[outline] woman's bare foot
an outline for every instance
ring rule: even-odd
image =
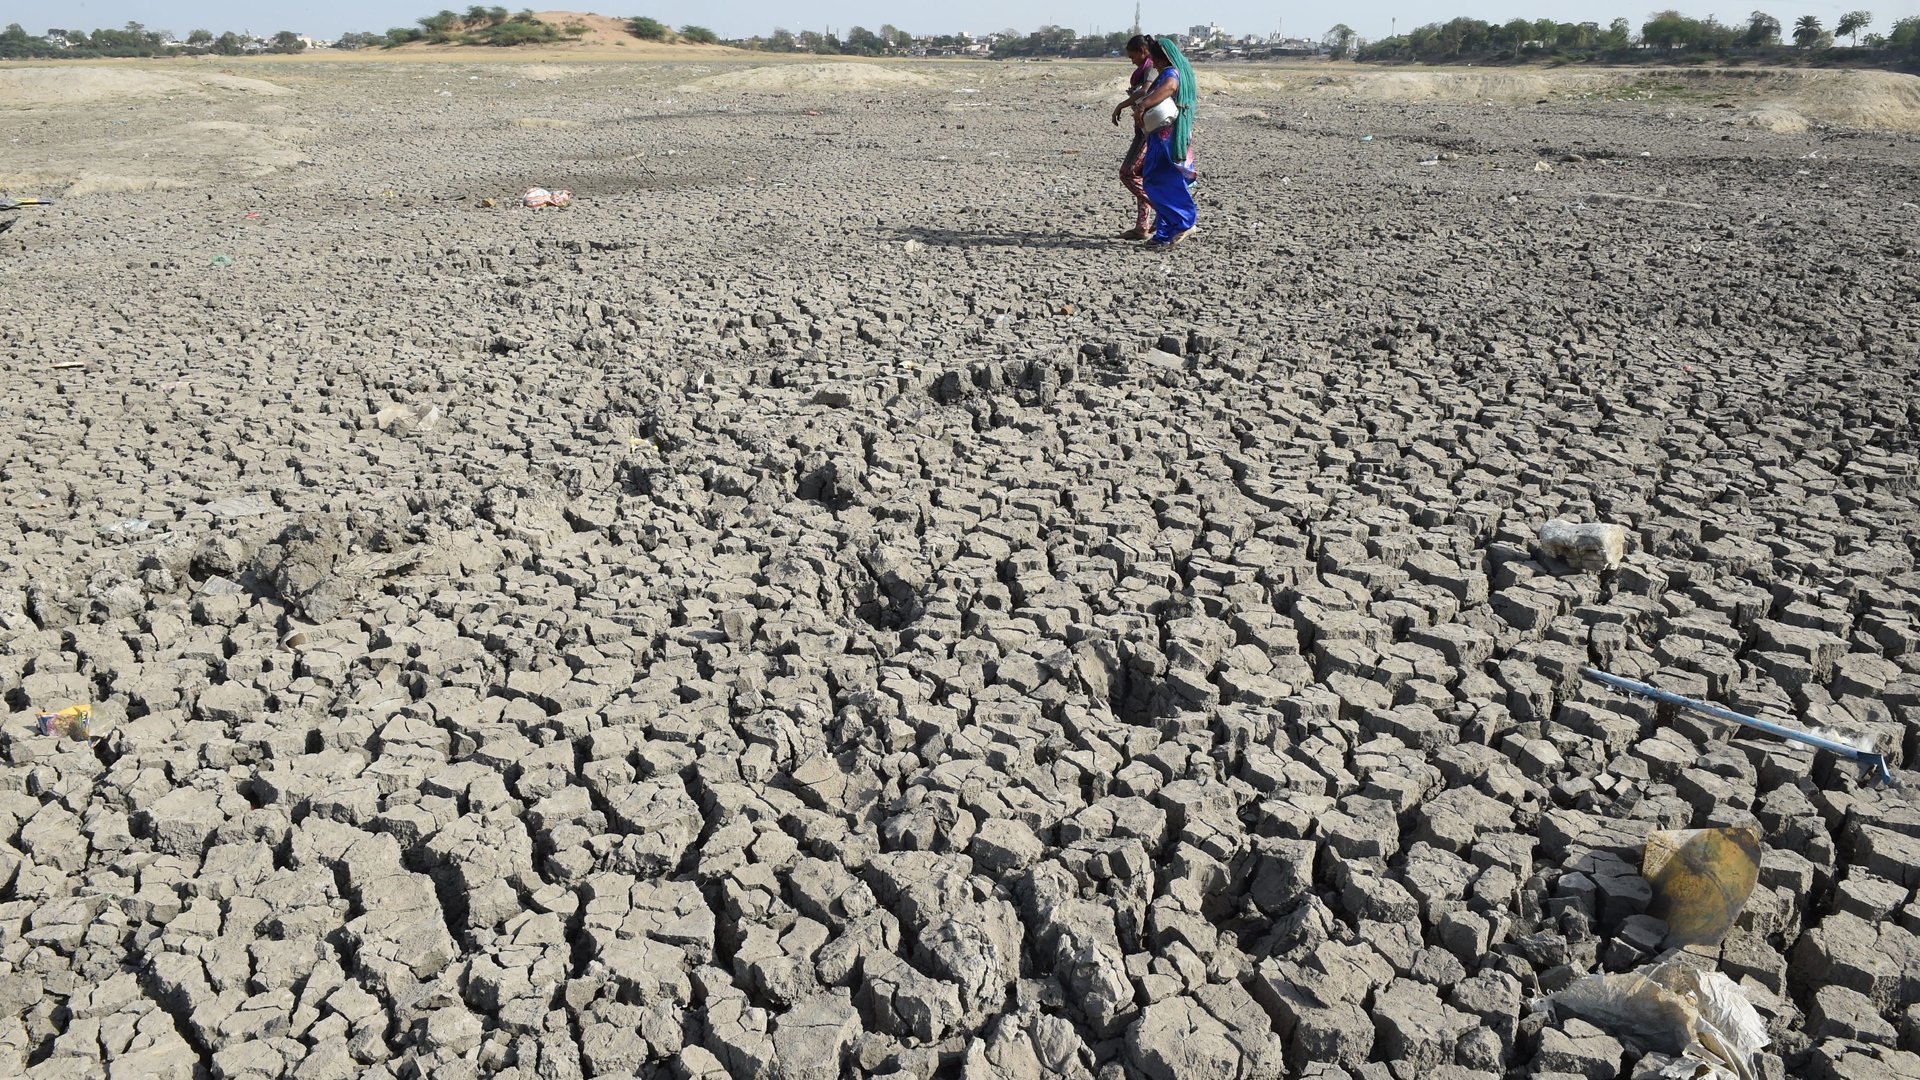
[[[1197,227],[1189,227],[1189,228],[1173,235],[1166,241],[1166,245],[1170,247],[1180,244],[1194,234]]]
[[[1135,241],[1143,240],[1147,238],[1149,234],[1145,229],[1136,227],[1121,234],[1120,238],[1124,240]]]

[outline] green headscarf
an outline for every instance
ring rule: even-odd
[[[1179,111],[1172,136],[1171,155],[1176,163],[1186,159],[1197,97],[1196,84],[1191,66],[1171,37],[1161,36],[1156,40],[1173,64],[1178,76],[1178,87],[1174,99]]]

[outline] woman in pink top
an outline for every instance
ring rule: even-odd
[[[1147,142],[1137,114],[1133,141],[1122,162],[1120,177],[1122,184],[1136,202],[1136,220],[1134,228],[1122,234],[1123,239],[1144,241],[1151,233],[1150,203],[1143,187],[1142,170]],[[1117,126],[1124,111],[1133,109],[1152,87],[1155,75],[1147,40],[1144,36],[1135,35],[1125,44],[1126,55],[1133,64],[1129,93],[1113,110],[1112,123]]]

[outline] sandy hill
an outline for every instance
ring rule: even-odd
[[[647,41],[634,36],[627,28],[627,19],[586,12],[562,11],[538,11],[534,18],[557,27],[580,25],[587,27],[586,33],[567,41],[531,44],[503,50],[490,46],[439,45],[415,43],[400,47],[392,52],[433,52],[484,48],[494,51],[518,51],[615,53],[621,55],[675,57],[694,59],[743,55],[740,50],[718,45],[703,45],[682,41],[675,35],[666,42]]]
[[[563,27],[574,23],[588,26],[588,32],[578,39],[579,46],[589,48],[636,48],[655,49],[668,48],[691,55],[708,55],[734,54],[740,51],[725,46],[696,44],[679,40],[676,34],[668,43],[642,41],[627,30],[627,19],[605,16],[597,14],[562,11],[540,11],[534,16],[542,21]]]

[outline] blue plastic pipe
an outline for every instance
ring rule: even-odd
[[[1849,758],[1874,779],[1885,785],[1893,786],[1894,780],[1885,755],[1857,748],[1837,741],[1742,714],[1702,701],[1685,697],[1647,684],[1590,668],[1582,668],[1582,675],[1615,689],[1647,697],[1719,719],[1736,723]]]

